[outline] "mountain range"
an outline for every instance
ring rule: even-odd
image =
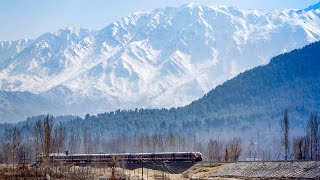
[[[267,65],[263,65],[244,72],[218,86],[199,99],[184,107],[165,109],[146,109],[120,110],[92,115],[87,114],[84,118],[73,116],[62,116],[54,118],[55,128],[62,127],[66,129],[69,141],[80,143],[87,134],[91,140],[102,142],[112,142],[104,147],[116,147],[116,151],[133,152],[134,148],[129,145],[136,137],[149,138],[153,137],[167,138],[172,135],[184,139],[182,143],[191,142],[196,139],[204,144],[211,139],[227,142],[232,138],[239,137],[245,147],[258,142],[261,148],[274,155],[281,153],[281,126],[286,110],[288,114],[290,139],[305,135],[311,113],[319,112],[320,106],[320,40],[300,49],[274,57]],[[34,124],[37,120],[43,120],[45,116],[37,116],[18,123],[0,123],[0,136],[5,137],[6,131],[14,126],[19,127],[25,139],[31,140]],[[195,149],[201,149],[200,145],[196,145]],[[2,144],[6,140],[1,138]],[[72,138],[78,138],[75,142]],[[98,148],[97,152],[103,150]]]
[[[68,114],[80,115],[111,111],[116,109],[155,108],[184,106],[201,97],[210,90],[246,70],[268,63],[271,57],[302,47],[312,42],[320,40],[320,12],[319,3],[302,10],[286,9],[266,11],[260,10],[242,10],[235,7],[221,6],[210,7],[196,4],[190,4],[175,8],[171,7],[145,12],[136,13],[118,20],[99,30],[90,30],[74,28],[67,28],[54,33],[46,33],[35,39],[30,40],[4,41],[0,42],[0,78],[1,82],[0,103],[0,122],[12,122],[24,120],[28,116],[50,112],[57,115]],[[229,94],[220,94],[225,97]]]

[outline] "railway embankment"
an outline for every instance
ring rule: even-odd
[[[255,179],[320,179],[320,161],[282,161],[280,162],[237,162],[231,164],[227,167],[218,172],[212,174],[209,178],[232,178]]]

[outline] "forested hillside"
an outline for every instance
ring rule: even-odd
[[[320,106],[320,42],[316,42],[304,48],[280,55],[272,59],[268,65],[258,67],[243,73],[219,86],[200,99],[185,107],[168,109],[155,109],[125,110],[95,115],[87,115],[81,123],[84,127],[91,129],[101,129],[93,132],[133,134],[136,133],[152,133],[156,132],[166,134],[169,132],[178,132],[188,134],[195,131],[199,132],[208,131],[215,129],[235,130],[241,132],[262,127],[276,130],[280,119],[282,119],[285,110],[288,110],[292,126],[298,128],[303,126],[304,122],[309,116],[311,112],[318,111]]]
[[[274,125],[275,121],[281,117],[286,109],[289,111],[292,121],[298,123],[310,115],[310,111],[318,111],[320,106],[320,43],[318,42],[302,48],[304,49],[297,50],[274,57],[268,65],[258,67],[243,73],[219,86],[205,95],[204,97],[182,109],[183,112],[190,113],[195,117],[201,117],[214,124],[219,120],[225,120],[226,125],[232,125],[231,121],[247,121],[259,123],[267,122]]]

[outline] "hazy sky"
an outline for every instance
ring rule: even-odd
[[[137,11],[146,11],[167,6],[178,6],[192,2],[194,2],[205,5],[214,5],[219,4],[232,5],[241,8],[276,9],[274,8],[291,8],[302,9],[311,5],[315,4],[320,0],[192,0],[194,1],[188,0],[0,0],[0,40],[14,40],[24,38],[34,38],[46,32],[52,32],[71,26],[81,27],[91,29],[98,29],[119,18],[130,14]]]

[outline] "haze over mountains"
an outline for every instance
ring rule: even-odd
[[[98,139],[112,143],[104,147],[114,148],[114,152],[131,152],[135,150],[129,145],[135,141],[131,138],[144,137],[159,137],[165,139],[172,135],[185,139],[184,143],[194,141],[191,139],[196,139],[206,143],[210,138],[225,142],[238,136],[245,145],[259,142],[259,134],[261,142],[260,147],[273,154],[281,153],[281,120],[283,119],[285,110],[288,110],[290,133],[290,138],[297,137],[305,134],[311,112],[317,112],[320,108],[320,40],[300,49],[274,57],[267,65],[257,67],[240,74],[234,78],[225,82],[209,92],[201,98],[184,107],[167,109],[146,109],[120,110],[93,115],[86,115],[84,119],[73,116],[65,116],[54,118],[55,127],[64,127],[68,133],[69,138],[76,137],[79,144],[84,137],[83,133],[89,135],[91,139]],[[43,120],[45,116],[39,116],[14,124],[0,123],[0,136],[4,137],[7,130],[15,126],[22,130],[23,136],[27,139],[32,139],[32,135],[34,124],[37,120]],[[201,145],[196,145],[195,150],[201,150]]]
[[[70,28],[53,33],[47,33],[34,40],[8,41],[0,42],[0,78],[1,82],[0,103],[0,122],[24,120],[28,116],[50,112],[57,115],[64,114],[72,114],[83,115],[87,113],[96,113],[120,109],[173,107],[186,105],[199,98],[218,85],[246,70],[267,63],[274,56],[306,45],[320,39],[320,12],[319,3],[302,10],[292,10],[288,9],[267,11],[253,10],[240,10],[234,7],[219,6],[211,7],[191,4],[176,8],[157,9],[151,12],[139,12],[119,20],[98,31]]]

